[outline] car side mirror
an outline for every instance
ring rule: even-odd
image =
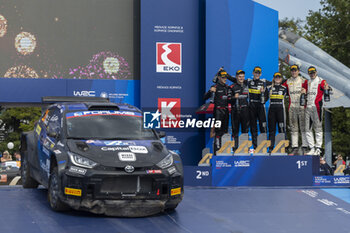
[[[164,138],[166,135],[167,134],[163,131],[159,131],[158,134],[159,138]]]

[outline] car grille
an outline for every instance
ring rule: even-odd
[[[126,176],[122,177],[106,178],[102,181],[101,189],[100,192],[117,193],[148,193],[152,191],[153,180],[154,179],[150,177],[130,176]]]

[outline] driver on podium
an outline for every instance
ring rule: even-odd
[[[221,127],[215,129],[214,145],[213,146],[214,156],[216,153],[222,146],[222,136],[228,132],[228,124],[229,118],[228,103],[231,93],[229,86],[226,84],[227,78],[227,73],[225,70],[221,69],[214,80],[216,82],[204,96],[204,101],[210,98],[214,98],[213,99],[214,106],[213,115],[216,121],[221,121]]]
[[[323,101],[323,97],[325,90],[329,90],[329,87],[325,80],[324,80],[317,75],[317,69],[313,66],[308,67],[308,73],[310,77],[310,81],[309,79],[306,86],[302,91],[307,97],[305,113],[305,119],[306,137],[308,145],[310,150],[306,155],[320,155],[322,146],[323,138],[322,119]],[[313,133],[311,128],[314,128],[316,142],[315,142]]]

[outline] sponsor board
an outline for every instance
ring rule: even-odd
[[[136,161],[136,157],[134,153],[128,152],[119,152],[118,155],[120,161]]]
[[[250,167],[250,160],[241,160],[239,161],[234,161],[234,167]]]
[[[82,191],[81,189],[77,189],[65,187],[65,194],[67,195],[78,196],[82,196]]]
[[[350,188],[350,176],[314,176],[313,179],[313,185],[316,186],[349,186]]]
[[[167,73],[181,73],[182,71],[182,45],[183,44],[179,43],[178,43],[156,42],[156,72]]]
[[[171,196],[180,195],[181,193],[181,187],[173,189],[171,189]]]
[[[84,90],[82,91],[73,91],[73,95],[75,96],[82,97],[95,97],[96,95],[95,91],[90,91]]]

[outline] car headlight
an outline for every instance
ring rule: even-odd
[[[168,155],[157,164],[157,166],[163,169],[164,169],[172,165],[173,163],[173,158],[172,154],[170,154]]]
[[[94,162],[91,160],[76,154],[69,152],[68,153],[68,154],[72,163],[77,166],[88,168],[92,168],[96,166],[97,164],[98,163]]]

